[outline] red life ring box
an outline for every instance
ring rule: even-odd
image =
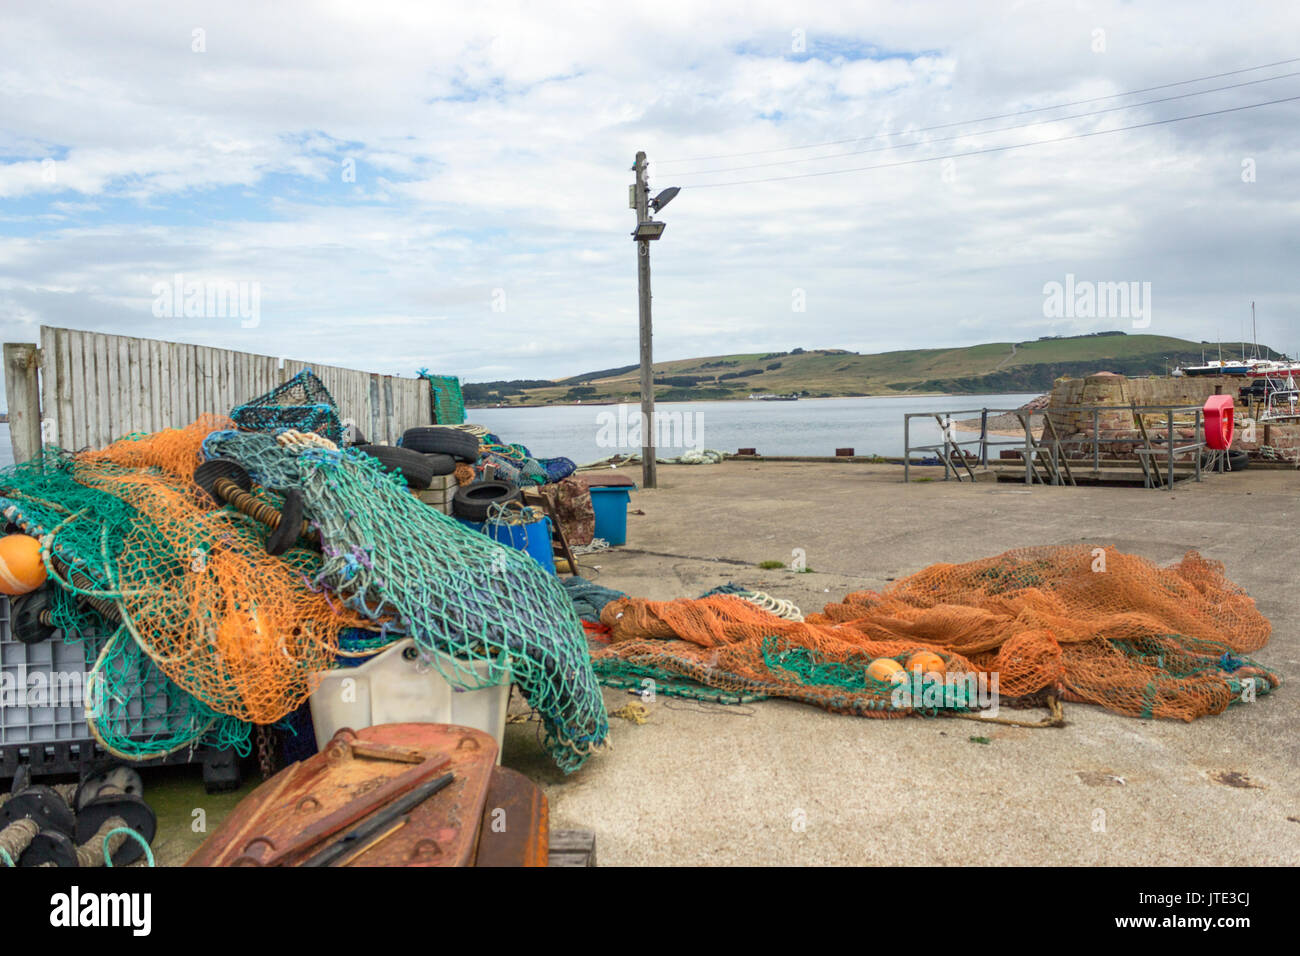
[[[1234,424],[1234,401],[1231,395],[1210,395],[1203,407],[1205,441],[1208,448],[1216,450],[1227,450],[1232,443]]]

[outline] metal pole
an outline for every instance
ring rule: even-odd
[[[1025,471],[1025,482],[1028,486],[1033,484],[1034,468],[1032,445],[1031,427],[1028,415],[1023,415],[1019,417],[1025,432],[1025,447],[1023,452],[1026,466]]]
[[[910,480],[910,414],[904,413],[904,441],[905,445],[904,462],[904,480],[907,484]]]
[[[1099,409],[1093,408],[1093,443],[1093,465],[1094,477],[1100,477],[1100,465],[1099,448],[1100,444],[1099,427]]]
[[[643,488],[657,487],[654,415],[654,400],[649,240],[637,240],[640,353],[640,372]],[[648,203],[645,177],[646,155],[644,151],[637,151],[634,167],[636,178],[634,197],[638,224],[648,219]]]
[[[1201,408],[1197,407],[1195,415],[1195,430],[1193,436],[1193,443],[1197,445],[1195,449],[1195,478],[1197,482],[1201,482],[1201,458],[1204,453],[1203,436],[1201,420]]]
[[[988,464],[988,409],[984,407],[981,411],[980,453],[981,466],[987,470]]]
[[[1173,490],[1174,483],[1174,410],[1171,405],[1168,410],[1167,448],[1168,450],[1167,458],[1168,476],[1168,490]]]

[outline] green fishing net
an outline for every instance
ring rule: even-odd
[[[546,746],[561,769],[570,772],[581,766],[606,738],[609,724],[582,628],[561,584],[526,553],[502,546],[417,500],[400,476],[386,471],[372,458],[359,452],[284,446],[268,435],[226,431],[212,433],[203,444],[206,457],[235,460],[259,483],[275,490],[300,489],[308,521],[320,533],[323,560],[311,583],[342,600],[345,606],[371,619],[396,618],[396,626],[411,636],[446,680],[465,690],[480,689],[512,679],[542,719]]]
[[[122,555],[124,540],[133,533],[162,540],[151,523],[120,498],[79,482],[89,466],[50,445],[41,456],[0,471],[0,508],[7,520],[35,538],[53,533],[52,554],[78,574],[84,588],[51,587],[50,620],[67,644],[81,644],[88,672],[85,684],[86,720],[95,737],[108,751],[127,759],[143,760],[202,745],[229,747],[248,754],[251,724],[219,713],[175,684],[116,622],[110,622],[78,597],[78,590],[107,596],[117,591],[111,570]],[[100,464],[93,466],[95,473],[126,473],[130,470]]]

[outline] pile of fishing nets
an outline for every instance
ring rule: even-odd
[[[1192,552],[1168,569],[1116,550],[1068,546],[1021,549],[966,564],[935,564],[880,591],[856,592],[801,621],[785,620],[734,594],[662,602],[626,597],[604,599],[599,621],[608,629],[609,644],[593,642],[593,663],[602,680],[621,686],[637,676],[666,675],[734,695],[755,694],[795,699],[838,712],[880,717],[904,716],[920,708],[897,704],[896,685],[867,675],[871,662],[887,657],[903,664],[918,650],[937,652],[949,675],[997,676],[999,696],[1006,702],[1032,702],[1048,697],[1097,704],[1126,716],[1189,719],[1222,712],[1231,704],[1278,688],[1281,677],[1241,654],[1264,647],[1271,627],[1245,592],[1226,578],[1223,566]],[[588,604],[607,595],[584,592],[577,597]]]
[[[6,518],[30,534],[44,537],[43,551],[65,640],[84,642],[88,661],[95,661],[87,693],[91,730],[105,747],[123,757],[146,758],[203,742],[247,751],[250,725],[275,721],[304,701],[311,672],[330,665],[338,629],[349,622],[306,586],[302,575],[318,557],[297,549],[278,559],[265,554],[267,528],[229,509],[217,509],[191,479],[204,435],[232,422],[212,416],[185,428],[120,441],[101,450],[72,455],[48,446],[42,455],[0,472],[0,499]],[[116,606],[119,620],[108,620],[77,597],[103,598]]]
[[[275,491],[299,489],[312,527],[320,533],[323,561],[307,583],[339,598],[346,608],[375,622],[387,621],[417,642],[450,684],[469,690],[498,684],[507,673],[542,719],[547,749],[566,772],[576,769],[604,742],[609,727],[601,694],[590,664],[584,633],[561,584],[528,554],[502,545],[417,500],[398,476],[384,470],[375,459],[358,451],[287,447],[268,435],[223,430],[209,435],[203,446],[207,457],[237,460],[260,485]]]
[[[188,427],[123,439],[103,449],[72,455],[49,446],[34,460],[0,471],[0,506],[8,520],[43,541],[43,558],[56,591],[54,617],[68,640],[85,642],[98,693],[87,717],[94,734],[109,751],[129,759],[141,759],[204,743],[247,751],[251,725],[275,723],[299,707],[314,689],[314,675],[333,664],[344,629],[378,632],[378,646],[394,633],[412,636],[452,684],[470,690],[511,676],[542,717],[548,748],[562,769],[575,770],[606,739],[608,723],[580,624],[560,584],[527,555],[499,545],[420,502],[397,476],[363,453],[320,444],[282,444],[270,435],[235,431],[231,420],[208,415]],[[303,493],[306,518],[321,540],[321,551],[301,541],[280,557],[266,554],[269,527],[228,507],[219,507],[192,479],[205,454],[235,460],[261,484],[253,493],[277,510],[291,487]],[[104,598],[118,613],[106,617],[79,598]]]

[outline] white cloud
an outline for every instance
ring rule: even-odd
[[[1287,58],[1300,16],[1289,4],[1224,11],[1210,4],[873,5],[871,11],[769,2],[756,5],[657,4],[653,9],[486,3],[459,12],[428,4],[172,4],[114,10],[52,3],[8,12],[0,43],[0,90],[8,129],[1,135],[0,326],[8,340],[30,340],[35,322],[156,336],[407,373],[421,366],[485,378],[559,376],[636,360],[635,262],[626,192],[634,151],[649,151],[653,186],[688,185],[664,215],[670,227],[654,249],[656,355],[666,356],[829,345],[874,350],[1028,337],[1064,331],[1042,317],[1042,283],[1066,274],[1153,282],[1157,332],[1196,338],[1234,337],[1251,298],[1260,304],[1261,340],[1293,348],[1300,331],[1295,249],[1298,103],[990,155],[733,188],[691,188],[702,183],[901,162],[1300,94],[1297,79],[1121,113],[901,150],[905,131],[1140,88]],[[233,322],[154,319],[151,286],[176,274],[259,282],[263,323],[250,331]],[[702,171],[856,150],[859,156],[716,174]],[[824,149],[669,162],[849,139]],[[810,58],[789,57],[793,30],[803,30]],[[791,313],[792,290],[804,290],[808,312]],[[1256,182],[1241,182],[1242,159],[1255,161]],[[193,29],[205,29],[205,53],[191,51]],[[1092,52],[1095,28],[1106,30],[1107,52]],[[878,58],[853,59],[854,44]]]

